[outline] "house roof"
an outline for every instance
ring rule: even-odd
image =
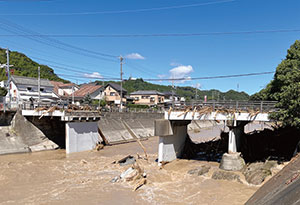
[[[163,92],[165,96],[172,96],[172,91],[166,91],[168,92]],[[180,96],[178,95],[177,95],[174,91],[173,96]]]
[[[109,86],[116,90],[118,92],[120,92],[121,90],[121,86],[119,84],[113,83],[108,83],[105,87],[105,88]],[[122,92],[127,93],[127,90],[123,88],[122,88]]]
[[[38,84],[38,79],[36,78],[31,77],[27,77],[12,75],[11,78],[13,82],[17,85],[19,84],[20,86],[20,84],[25,85],[32,85],[37,86]],[[53,86],[49,80],[47,79],[41,79],[40,81],[40,85],[42,86],[53,87]]]
[[[87,84],[82,86],[78,89],[80,90],[75,91],[74,94],[75,97],[83,97],[87,95],[87,94],[91,94],[99,90],[99,88],[100,90],[102,86],[101,85]]]
[[[52,81],[49,82],[54,86],[53,91],[56,95],[59,95],[58,92],[59,94],[58,89],[60,88],[71,87],[73,86],[78,87],[78,86],[72,83],[66,83],[66,84],[62,82]],[[64,90],[63,96],[69,96]]]
[[[140,91],[133,92],[129,95],[159,95],[164,96],[164,93],[159,92],[155,90],[138,90]]]

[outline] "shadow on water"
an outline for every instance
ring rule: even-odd
[[[256,131],[248,134],[244,134],[241,138],[241,143],[240,152],[246,163],[250,163],[259,161],[274,160],[279,162],[288,161],[298,152],[300,152],[300,130],[293,128],[277,128],[279,129],[272,130]],[[228,133],[221,133],[221,139],[219,140],[196,144],[188,137],[187,137],[182,157],[184,159],[189,159],[205,161],[211,161],[220,162],[223,154],[228,151]]]

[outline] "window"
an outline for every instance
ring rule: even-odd
[[[44,88],[40,88],[40,91],[43,92],[44,92]]]
[[[116,95],[115,92],[111,92],[110,95],[111,96],[115,96]]]
[[[149,96],[142,96],[142,99],[149,99],[151,97]]]
[[[139,101],[139,97],[135,97],[134,99],[135,101]]]
[[[155,102],[155,97],[151,97],[150,100],[150,102]]]
[[[31,87],[27,87],[27,91],[31,91],[33,89]]]

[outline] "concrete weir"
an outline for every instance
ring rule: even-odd
[[[159,143],[158,160],[159,164],[172,161],[179,157],[181,157],[188,133],[188,129],[187,127],[193,120],[202,121],[223,121],[225,125],[229,128],[229,132],[228,153],[223,155],[221,163],[220,168],[227,170],[240,170],[244,165],[244,161],[241,157],[239,152],[240,150],[240,139],[241,135],[244,131],[244,127],[247,123],[256,121],[257,122],[269,122],[268,114],[264,113],[257,114],[253,116],[249,113],[239,113],[225,114],[214,112],[207,114],[202,114],[190,112],[186,113],[182,112],[170,112],[172,113],[165,112],[165,119],[157,120],[155,122],[155,135],[159,137]]]

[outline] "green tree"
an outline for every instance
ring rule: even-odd
[[[294,127],[300,128],[300,41],[296,39],[296,42],[288,49],[286,58],[279,64],[276,70],[273,80],[269,83],[267,87],[251,97],[252,99],[254,98],[262,100],[274,100],[278,101],[277,106],[280,110],[272,113],[271,116],[274,119],[282,122],[283,127],[289,126]]]
[[[83,98],[82,103],[84,104],[88,104],[88,105],[92,104],[92,100],[90,94],[88,94]]]
[[[7,92],[8,91],[4,88],[0,87],[0,96],[6,96]]]

